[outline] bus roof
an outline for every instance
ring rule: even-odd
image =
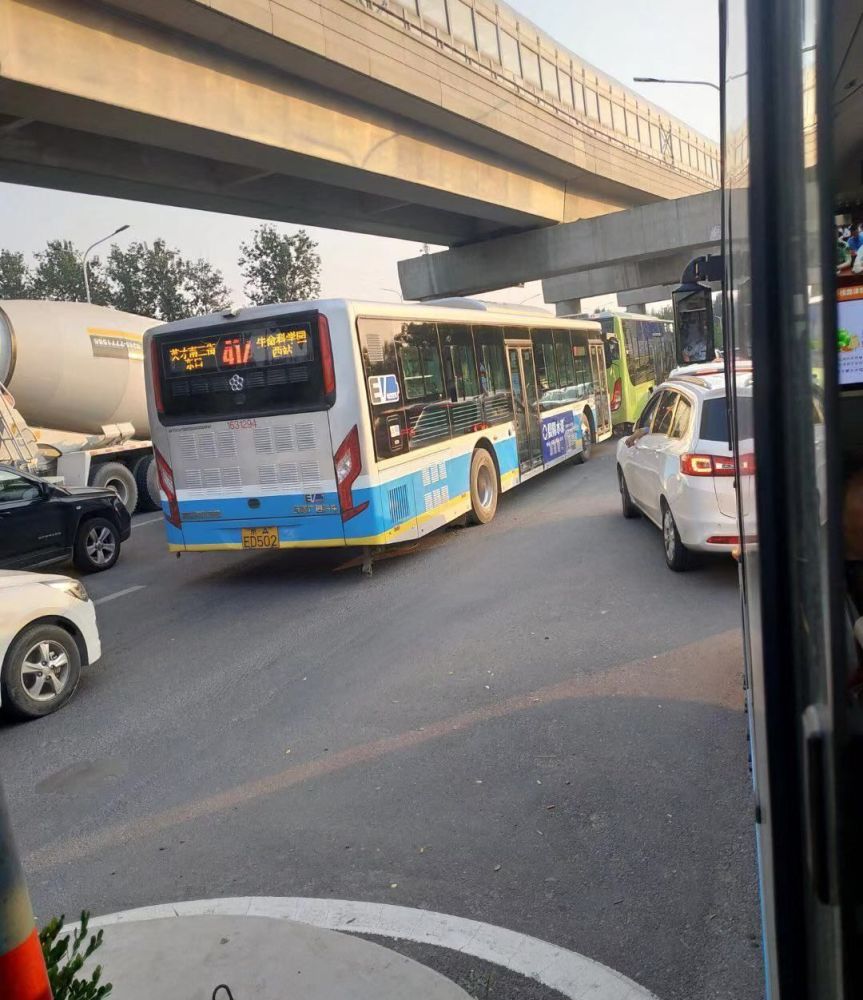
[[[651,314],[642,314],[625,311],[620,311],[606,310],[590,314],[590,319],[596,319],[617,318],[626,319],[647,320],[655,322],[664,322],[669,323],[673,322],[669,318]]]
[[[244,307],[213,314],[192,317],[151,328],[156,333],[195,330],[228,322],[254,321],[299,312],[318,310],[330,313],[341,309],[353,316],[371,316],[406,320],[431,321],[461,320],[473,324],[484,321],[504,324],[508,322],[524,326],[527,322],[534,327],[580,329],[601,336],[598,324],[595,320],[558,317],[543,310],[525,310],[522,306],[485,302],[474,299],[451,299],[421,303],[408,302],[400,303],[345,299],[321,299],[315,300]]]

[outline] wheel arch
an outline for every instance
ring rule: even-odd
[[[482,448],[489,452],[491,458],[494,464],[498,481],[498,488],[500,491],[501,483],[501,476],[499,463],[497,454],[493,444],[487,437],[480,437],[475,443],[473,451]]]
[[[29,621],[20,628],[10,640],[2,664],[4,671],[7,665],[10,650],[22,635],[29,629],[38,625],[53,625],[61,628],[69,634],[75,643],[80,655],[82,667],[90,664],[85,640],[79,628],[70,620],[61,615],[44,615]]]

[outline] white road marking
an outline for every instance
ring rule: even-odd
[[[430,944],[458,951],[503,967],[539,982],[574,1000],[656,1000],[654,995],[622,974],[580,954],[532,937],[497,926],[445,914],[396,905],[340,900],[293,897],[237,897],[161,904],[113,913],[92,919],[89,925],[95,928],[122,922],[204,915],[268,917],[295,921],[330,930],[369,934]]]
[[[121,590],[94,600],[94,604],[99,605],[127,595],[140,590],[145,589],[146,585],[136,585]]]
[[[160,516],[151,518],[144,520],[133,521],[131,526],[133,529],[137,527],[160,522],[164,522],[164,516],[160,515]]]

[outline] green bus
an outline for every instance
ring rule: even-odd
[[[675,343],[672,323],[655,316],[630,313],[603,312],[590,317],[600,322],[605,342],[607,376],[613,427],[616,431],[629,433],[654,386],[664,380],[675,365]]]

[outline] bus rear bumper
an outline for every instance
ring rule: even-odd
[[[344,527],[340,515],[319,515],[286,519],[261,519],[241,521],[206,521],[196,522],[182,521],[180,530],[168,529],[168,550],[177,552],[235,550],[263,551],[275,549],[345,547]],[[278,534],[278,546],[254,546],[249,543],[248,529],[274,528]]]

